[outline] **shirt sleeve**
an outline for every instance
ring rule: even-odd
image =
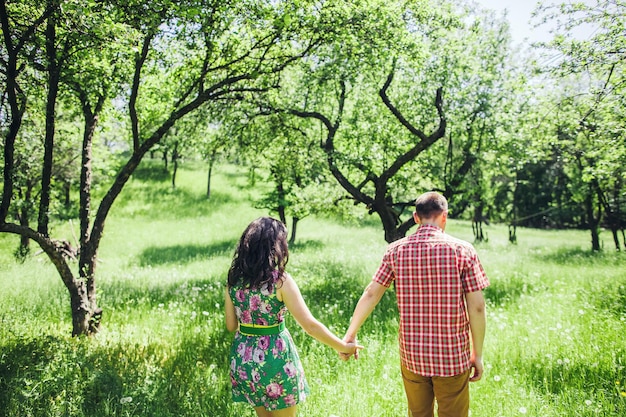
[[[473,247],[467,247],[465,250],[465,264],[463,269],[462,278],[463,288],[464,292],[469,293],[479,291],[489,286],[489,281],[483,268],[476,252]]]
[[[384,255],[381,263],[379,267],[371,280],[385,287],[389,288],[394,280],[395,278],[395,271],[393,267],[392,257],[390,251],[387,251]]]

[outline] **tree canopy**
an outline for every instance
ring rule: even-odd
[[[35,241],[53,263],[70,295],[75,335],[96,333],[102,314],[96,298],[96,258],[111,208],[146,155],[162,152],[175,187],[175,171],[181,157],[198,158],[207,161],[207,198],[213,166],[221,156],[265,175],[273,190],[256,202],[292,225],[292,242],[296,237],[296,224],[311,213],[334,211],[377,215],[387,243],[403,237],[415,225],[411,213],[414,199],[423,191],[438,190],[451,200],[451,216],[473,220],[476,241],[488,239],[482,224],[495,221],[511,223],[511,241],[515,241],[515,226],[589,228],[593,250],[600,250],[599,235],[602,226],[611,229],[617,250],[624,246],[625,157],[624,118],[625,6],[616,0],[597,0],[592,6],[579,2],[537,7],[536,15],[557,25],[554,38],[536,46],[533,54],[544,57],[533,61],[512,47],[507,21],[464,0],[446,2],[361,0],[236,1],[226,0],[144,1],[1,0],[0,123],[3,165],[0,231],[20,235],[19,257],[29,256],[29,241]],[[76,218],[78,226],[75,241],[54,237],[54,222]],[[574,29],[582,24],[594,30],[582,39]]]

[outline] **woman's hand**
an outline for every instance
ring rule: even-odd
[[[359,351],[360,350],[365,348],[356,341],[357,340],[349,341],[344,339],[345,349],[338,350],[339,355],[341,360],[347,361],[352,356],[354,356],[355,360],[358,359]]]

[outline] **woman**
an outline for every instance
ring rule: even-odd
[[[238,244],[228,275],[228,283],[225,296],[225,315],[227,329],[232,332],[237,331],[230,351],[230,369],[233,401],[251,403],[259,417],[292,417],[296,415],[297,404],[305,400],[309,390],[297,351],[289,332],[285,327],[284,314],[287,309],[303,329],[314,338],[348,357],[362,348],[354,343],[346,343],[331,332],[311,314],[295,281],[285,270],[288,259],[287,232],[284,224],[274,218],[262,217],[252,222],[244,231]]]

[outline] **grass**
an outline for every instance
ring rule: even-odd
[[[247,176],[232,166],[221,166],[214,179],[212,199],[204,198],[205,172],[191,166],[180,170],[177,189],[172,190],[167,177],[151,175],[149,170],[140,171],[111,211],[98,259],[98,302],[104,310],[103,329],[96,338],[72,338],[68,295],[55,271],[43,255],[34,255],[22,265],[11,257],[18,242],[15,236],[0,236],[0,416],[253,416],[250,407],[230,402],[227,357],[232,336],[223,329],[222,301],[225,277],[235,243],[249,220],[268,213],[252,208],[251,200],[265,184],[247,185]],[[485,346],[486,377],[472,386],[471,416],[626,416],[626,256],[622,253],[591,253],[587,231],[546,231],[518,229],[518,245],[509,245],[505,226],[491,225],[488,229],[489,241],[476,246],[492,284],[485,292],[488,302],[488,331]],[[406,415],[397,348],[397,314],[393,293],[389,290],[361,331],[360,338],[366,348],[359,361],[340,362],[332,350],[309,338],[290,318],[288,324],[300,352],[313,395],[301,406],[300,416],[362,417]],[[297,280],[312,312],[340,336],[345,330],[353,307],[377,266],[385,247],[380,226],[371,220],[348,223],[325,218],[305,218],[299,225],[299,239],[292,247],[288,269]],[[473,239],[470,223],[450,220],[448,233],[467,240]],[[56,223],[54,235],[72,239],[71,222]],[[609,234],[602,235],[610,249]]]

